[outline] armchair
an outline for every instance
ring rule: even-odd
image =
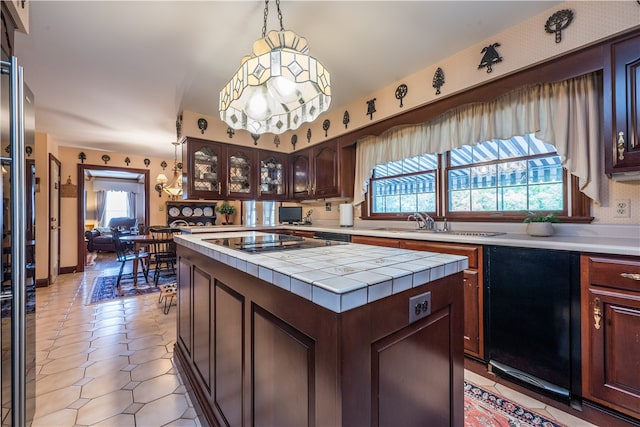
[[[85,237],[87,240],[87,251],[92,252],[102,251],[113,252],[116,250],[113,239],[112,229],[121,230],[121,234],[132,234],[137,233],[138,226],[138,222],[136,218],[121,217],[111,218],[107,227],[99,227],[93,230],[85,232]]]

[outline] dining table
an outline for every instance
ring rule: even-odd
[[[140,251],[149,253],[150,257],[153,253],[153,245],[157,243],[167,243],[173,241],[173,237],[167,237],[159,238],[151,234],[137,234],[133,235],[124,235],[119,238],[122,243],[130,243],[134,245],[134,249],[136,253],[140,253]],[[137,258],[133,260],[133,270],[134,286],[137,286],[138,262]]]

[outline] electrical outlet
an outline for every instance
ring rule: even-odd
[[[630,199],[617,199],[614,204],[615,210],[614,217],[621,218],[630,218]]]
[[[418,320],[431,314],[431,291],[425,293],[414,296],[409,299],[409,323],[412,323]]]

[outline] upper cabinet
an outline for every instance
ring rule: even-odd
[[[307,149],[296,152],[291,155],[291,199],[311,199],[337,197],[352,197],[355,154],[355,145],[341,147],[338,140],[332,140]]]
[[[29,32],[29,17],[30,1],[24,0],[3,0],[2,2],[6,7],[9,16],[15,26],[15,29],[28,34]]]
[[[636,34],[613,43],[606,53],[606,60],[603,72],[604,89],[603,93],[604,107],[604,130],[606,169],[606,173],[640,171],[640,35]]]
[[[223,145],[193,138],[184,138],[183,143],[182,155],[183,161],[183,175],[184,179],[183,186],[183,197],[187,199],[218,199],[225,193],[226,189],[222,187],[226,176],[226,172],[224,163],[226,152]]]

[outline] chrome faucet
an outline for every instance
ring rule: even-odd
[[[415,220],[417,224],[418,229],[430,230],[432,231],[436,229],[435,222],[427,213],[422,214],[418,212],[416,212],[408,216],[407,220]]]

